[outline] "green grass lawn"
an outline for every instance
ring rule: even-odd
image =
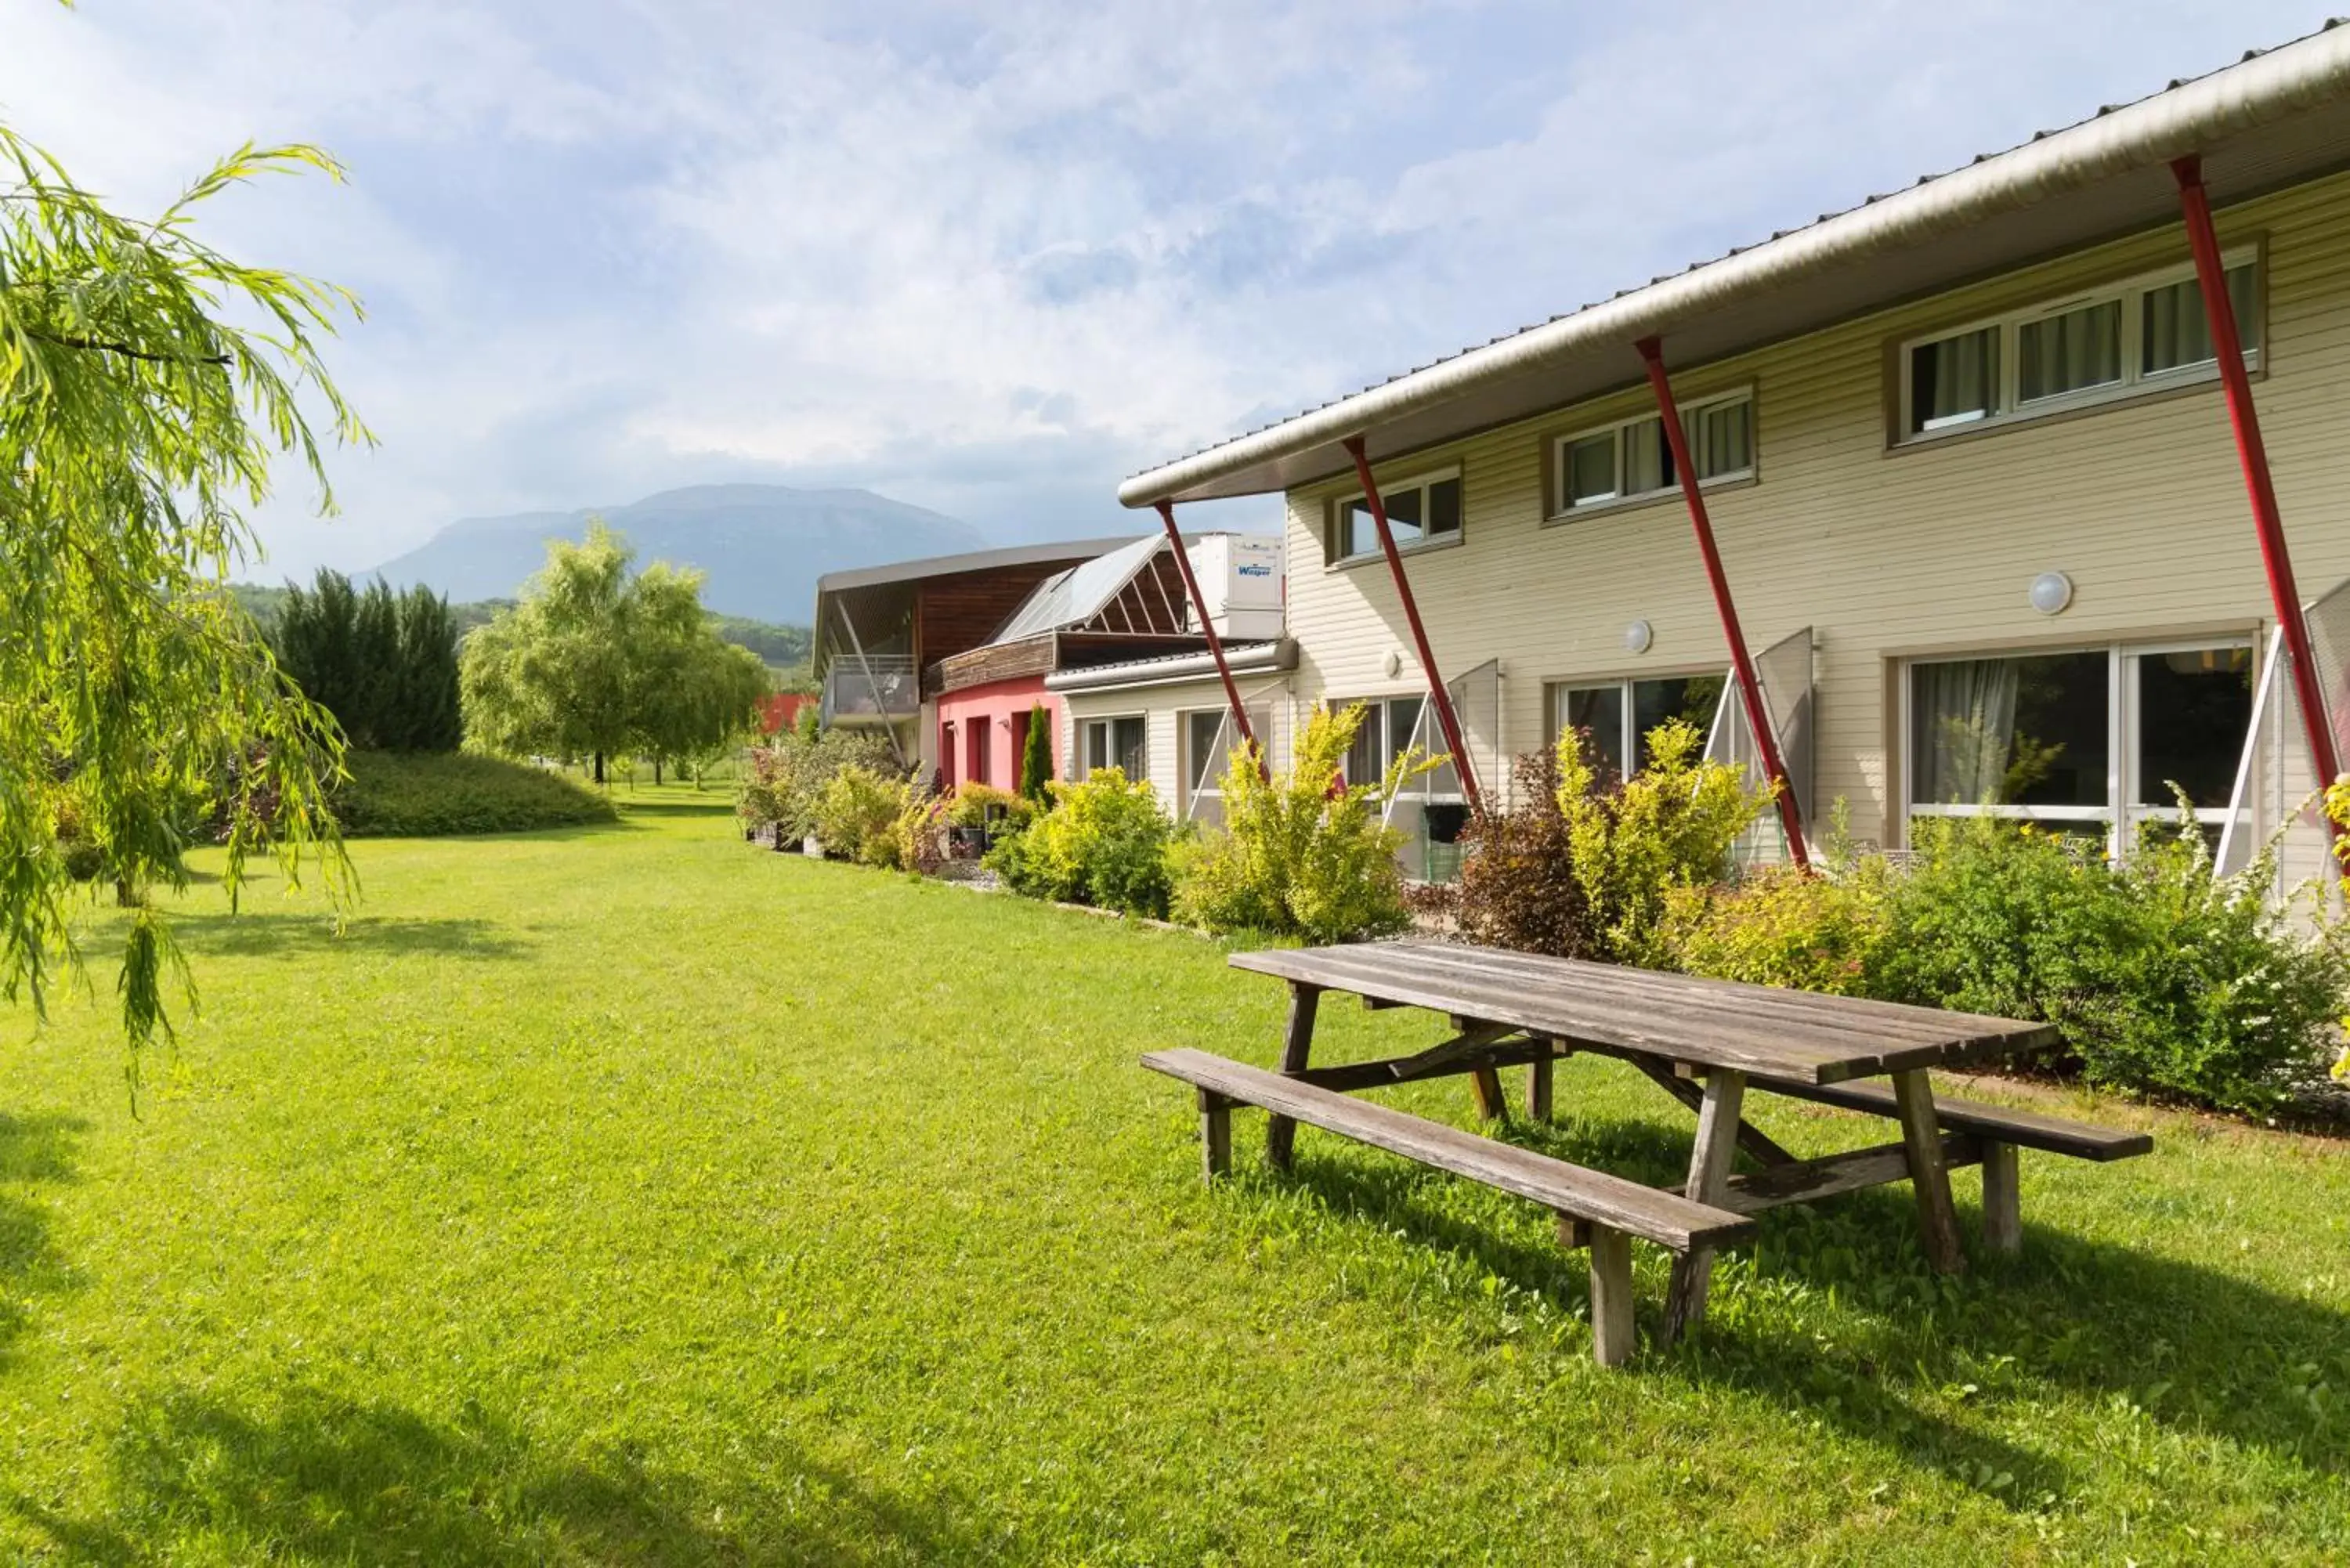
[[[2350,1150],[2105,1104],[2077,1111],[2158,1129],[2156,1156],[2104,1168],[2025,1154],[2026,1254],[1945,1281],[1924,1270],[1905,1186],[1777,1215],[1717,1272],[1711,1323],[1696,1343],[1611,1374],[1590,1363],[1583,1269],[1534,1209],[1305,1129],[1295,1179],[1263,1172],[1259,1119],[1238,1117],[1236,1179],[1201,1189],[1189,1092],[1134,1065],[1140,1051],[1180,1043],[1270,1063],[1283,1002],[1277,983],[1228,971],[1216,943],[746,847],[716,796],[641,791],[615,826],[503,838],[356,845],[366,898],[340,940],[316,902],[264,886],[234,919],[201,886],[182,918],[204,1004],[130,1107],[108,969],[43,1032],[11,1014],[0,1088],[0,1559],[86,1563],[1793,1562],[2342,1561],[2350,1556]],[[1627,1067],[1581,1059],[1561,1068],[1559,1127],[1510,1135],[1662,1180],[1685,1158],[1690,1118]],[[1433,1042],[1440,1020],[1326,1006],[1324,1060]],[[1883,1140],[1885,1125],[1768,1101],[1757,1119],[1805,1152]],[[1396,1094],[1398,1104],[1467,1122],[1459,1080]],[[1636,1248],[1644,1334],[1659,1316],[1666,1259]]]

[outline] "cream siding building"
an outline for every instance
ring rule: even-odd
[[[2167,219],[1773,339],[1761,291],[1742,335],[1762,346],[1701,361],[1665,354],[1685,416],[1714,398],[1751,397],[1751,472],[1706,486],[1707,505],[1750,646],[1756,653],[1807,628],[1813,643],[1808,836],[1841,801],[1855,835],[1890,846],[1951,764],[1923,755],[1912,703],[1939,689],[1918,664],[2035,657],[2025,678],[2073,682],[2052,700],[2085,710],[2101,658],[2107,690],[2102,734],[2076,711],[2051,764],[2095,805],[2051,814],[2074,831],[2100,815],[2123,840],[2141,802],[2169,798],[2158,774],[2183,768],[2224,815],[2274,621],[2227,405],[2207,349],[2200,366],[2138,373],[2182,352],[2157,331],[2171,327],[2195,277],[2174,198]],[[1490,794],[1506,791],[1506,757],[1549,744],[1553,692],[1683,675],[1718,683],[1730,661],[1679,489],[1569,507],[1560,439],[1657,412],[1629,336],[1578,352],[1564,379],[1616,389],[1544,407],[1522,364],[1493,371],[1491,383],[1536,410],[1425,442],[1378,440],[1383,409],[1466,424],[1467,407],[1406,404],[1410,377],[1359,396],[1381,492],[1440,529],[1452,521],[1430,486],[1458,476],[1458,526],[1430,533],[1402,555],[1437,659],[1448,680],[1485,670],[1494,711],[1468,727],[1471,753]],[[2249,268],[2245,331],[2254,393],[2304,600],[2350,577],[2350,174],[2306,176],[2250,197],[2221,191],[2216,224],[2233,283]],[[1345,505],[1361,489],[1335,448],[1344,403],[1136,478],[1126,499],[1237,493],[1305,466],[1334,477],[1286,483],[1291,631],[1301,649],[1284,729],[1317,699],[1418,697],[1427,691],[1394,582],[1378,556],[1343,557]],[[1904,384],[1935,396],[1912,357],[1919,343],[2028,312],[2002,339],[2010,400],[2050,367],[2053,344],[2116,330],[2116,344],[2091,344],[2093,366],[2120,361],[2124,381],[1920,431]],[[2314,784],[2289,681],[2266,694],[2236,844],[2276,829]],[[2312,110],[2334,113],[2350,88],[2350,51],[2327,34],[2290,47],[2331,51],[2313,66],[2334,93]],[[2070,602],[2054,615],[2034,607],[2034,579],[2061,573]],[[2322,837],[2297,831],[2288,876],[2322,866]]]

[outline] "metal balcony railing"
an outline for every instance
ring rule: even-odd
[[[919,670],[912,656],[871,653],[864,658],[835,656],[824,682],[823,719],[827,724],[844,719],[891,719],[912,716],[919,711],[920,700]]]

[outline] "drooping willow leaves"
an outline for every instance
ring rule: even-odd
[[[192,224],[203,203],[262,173],[314,169],[339,178],[333,161],[310,147],[245,148],[217,164],[152,222],[117,216],[39,150],[0,125],[0,999],[28,999],[38,1014],[57,981],[83,972],[73,913],[82,882],[125,905],[119,989],[131,1053],[171,1031],[170,998],[194,999],[189,974],[152,892],[188,886],[187,851],[202,842],[225,845],[224,885],[233,905],[252,856],[272,856],[290,879],[315,866],[339,906],[351,883],[325,800],[341,768],[340,735],[285,676],[224,585],[259,546],[240,509],[265,497],[273,459],[296,460],[317,483],[322,511],[333,504],[308,408],[344,442],[373,440],[328,378],[317,347],[357,298],[314,279],[240,265],[196,240]]]

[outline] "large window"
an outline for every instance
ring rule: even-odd
[[[1565,514],[1638,500],[1675,487],[1679,483],[1660,416],[1649,415],[1563,437],[1554,445],[1555,487],[1558,513]],[[1692,462],[1701,484],[1711,484],[1752,477],[1754,472],[1753,400],[1750,389],[1686,404],[1680,410]]]
[[[1345,764],[1345,775],[1349,785],[1379,782],[1394,761],[1414,744],[1416,735],[1422,753],[1444,752],[1441,738],[1432,738],[1434,717],[1427,712],[1427,699],[1419,695],[1363,699],[1367,714],[1352,742]],[[1356,699],[1330,699],[1329,705],[1334,711],[1344,711]],[[1419,735],[1424,713],[1428,718],[1431,735]],[[1421,787],[1437,775],[1429,774],[1415,783]]]
[[[2215,835],[2224,821],[2252,709],[2252,654],[2245,643],[2220,642],[2178,646],[2128,646],[2022,656],[1915,662],[1908,671],[1908,801],[1912,816],[1990,815],[2033,820],[2105,839],[2116,854],[2126,847],[2141,822],[2167,820],[2177,812],[2173,784],[2185,793],[2203,826]]]
[[[1381,488],[1380,495],[1387,510],[1391,535],[1399,551],[1460,537],[1462,525],[1462,487],[1458,468],[1417,477]],[[1331,523],[1326,558],[1335,564],[1375,556],[1380,553],[1375,523],[1366,498],[1359,494],[1337,502]]]
[[[1903,441],[1924,440],[1958,429],[2024,419],[2126,397],[2216,375],[2216,358],[2197,280],[2190,267],[2156,273],[1906,344],[1902,348],[1900,430]],[[2249,251],[2228,255],[2226,277],[2248,363],[2257,365],[2262,340],[2255,256]]]
[[[1187,804],[1192,799],[1219,798],[1232,753],[1243,743],[1236,727],[1232,724],[1228,707],[1189,711],[1180,715],[1179,725]],[[1248,711],[1250,728],[1261,748],[1270,744],[1272,716],[1270,707],[1251,707]]]
[[[1636,772],[1650,759],[1649,735],[1668,720],[1681,719],[1705,732],[1711,727],[1726,682],[1720,674],[1618,680],[1596,683],[1554,683],[1546,688],[1550,735],[1571,727],[1583,733],[1584,755],[1602,788],[1621,781],[1628,756]]]
[[[1084,721],[1080,730],[1083,772],[1087,777],[1099,769],[1115,766],[1121,769],[1130,782],[1148,778],[1147,722],[1140,714]]]

